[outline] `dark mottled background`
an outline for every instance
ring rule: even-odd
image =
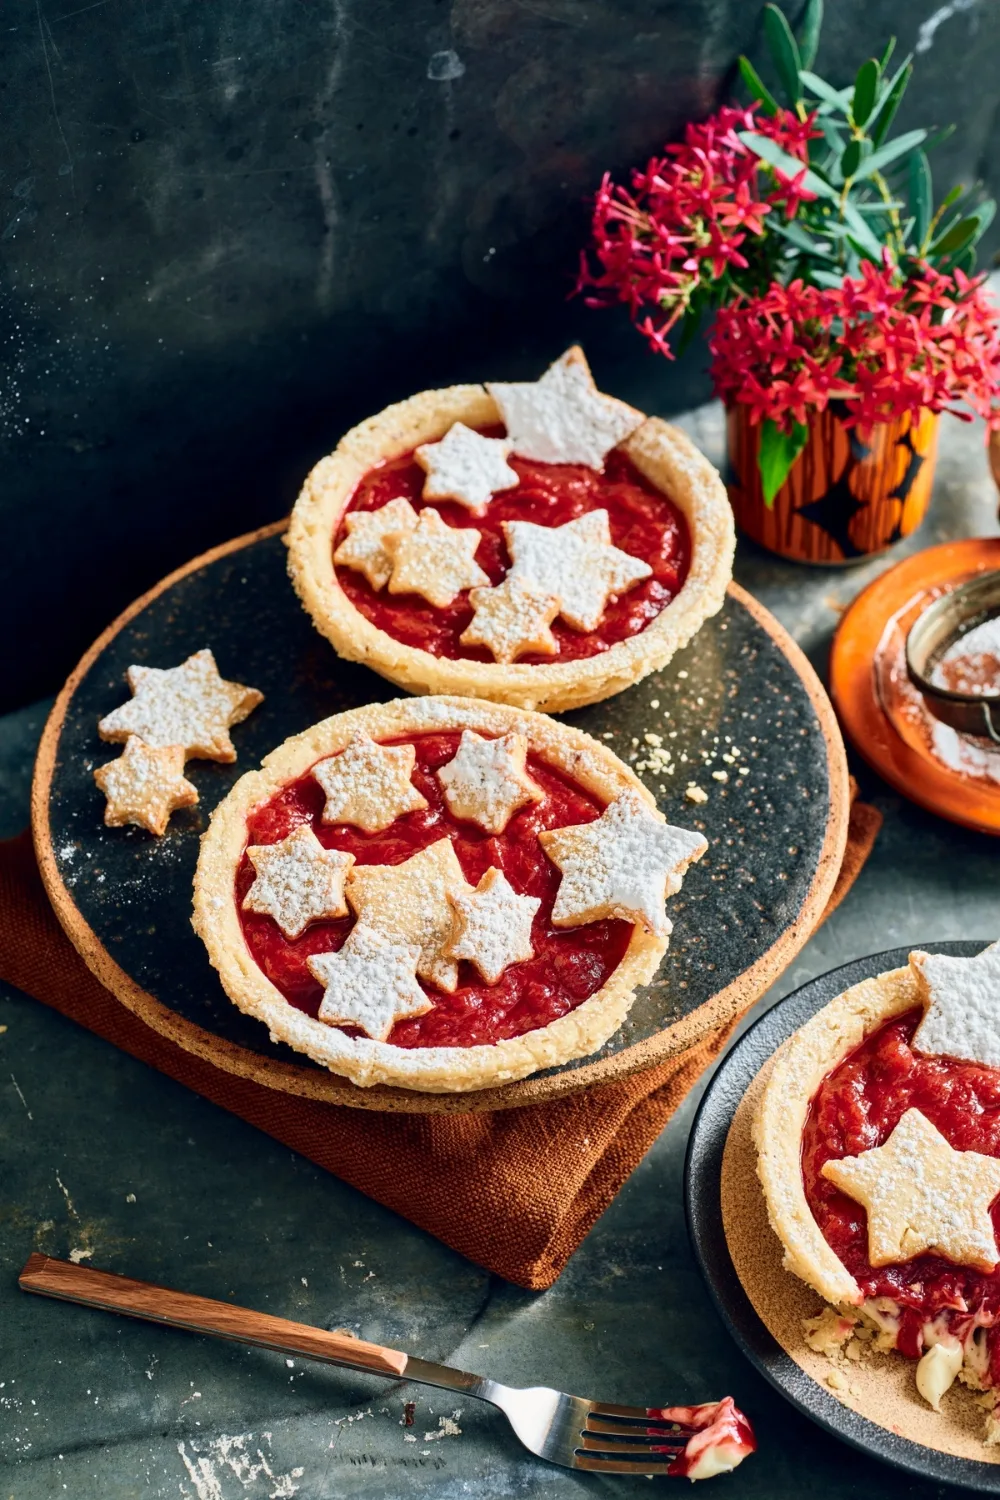
[[[620,171],[724,98],[741,48],[759,57],[755,0],[358,0],[7,0],[0,15],[3,102],[0,435],[4,454],[0,492],[0,710],[48,691],[119,606],[194,551],[282,513],[306,468],[357,418],[418,387],[465,378],[532,376],[572,338],[583,338],[602,383],[652,410],[670,411],[708,394],[699,355],[673,368],[649,355],[621,318],[563,300],[585,223],[582,201],[606,166]],[[934,159],[940,185],[980,176],[1000,187],[992,145],[1000,16],[995,0],[831,0],[818,66],[839,84],[894,31],[920,64],[899,124],[960,122],[960,132]]]

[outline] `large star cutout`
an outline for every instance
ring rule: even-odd
[[[119,758],[98,768],[94,773],[95,782],[107,799],[104,820],[106,825],[114,827],[131,823],[145,828],[159,837],[165,832],[171,813],[176,809],[196,804],[199,799],[197,789],[183,776],[185,753],[181,745],[153,748],[134,735],[127,739],[123,753]]]
[[[520,521],[501,523],[513,565],[507,577],[523,582],[541,594],[552,595],[559,600],[559,613],[574,629],[591,632],[598,626],[610,596],[623,592],[652,574],[650,565],[612,545],[607,511],[599,508],[559,527],[547,527]]]
[[[552,463],[580,463],[602,472],[606,454],[646,421],[645,415],[620,401],[598,392],[582,350],[575,345],[553,364],[537,382],[511,383],[487,382],[487,389],[498,405],[514,452],[526,459]]]
[[[690,862],[698,860],[709,846],[702,835],[665,823],[635,792],[626,791],[607,807],[600,818],[589,823],[540,832],[539,839],[548,856],[563,873],[552,912],[552,924],[558,927],[572,927],[613,917],[637,922],[658,936],[668,936],[673,927],[663,911],[666,897],[678,891]]]
[[[376,510],[348,512],[343,521],[347,534],[334,554],[333,562],[361,572],[374,591],[380,591],[389,580],[393,567],[393,561],[387,546],[388,539],[401,532],[410,531],[416,527],[418,518],[416,511],[405,498],[398,497]]]
[[[436,510],[427,507],[420,514],[417,526],[412,530],[395,534],[386,540],[393,559],[393,568],[388,587],[391,594],[412,593],[420,595],[437,608],[448,607],[463,589],[489,584],[489,577],[473,558],[482,535],[477,529],[448,527]]]
[[[506,462],[512,446],[506,439],[487,438],[457,421],[440,442],[418,446],[414,456],[428,474],[422,492],[424,499],[450,499],[462,505],[474,515],[483,516],[494,493],[512,488],[520,483],[519,474]]]
[[[525,766],[528,743],[526,736],[515,731],[489,740],[466,728],[463,732],[456,755],[437,772],[446,804],[454,817],[476,823],[489,833],[498,834],[503,832],[514,813],[525,804],[543,800],[544,793],[528,774]]]
[[[188,658],[181,666],[167,669],[131,665],[126,674],[133,698],[100,720],[98,727],[102,739],[119,743],[134,734],[155,748],[182,745],[187,758],[206,758],[228,763],[236,760],[236,752],[227,729],[246,718],[263,699],[261,692],[220,677],[212,651],[204,648]]]
[[[382,934],[359,924],[354,927],[340,950],[311,956],[307,961],[310,972],[326,989],[317,1015],[324,1023],[356,1025],[374,1040],[385,1041],[397,1020],[422,1015],[432,1008],[432,1002],[417,983],[415,969],[419,951],[415,945],[393,942]]]
[[[559,651],[558,641],[549,627],[560,611],[559,599],[508,574],[501,584],[492,588],[478,588],[470,591],[469,599],[474,611],[473,619],[460,637],[461,644],[483,646],[491,652],[497,662],[508,664],[527,654],[554,655]]]
[[[934,1252],[957,1264],[991,1272],[999,1259],[990,1207],[1000,1191],[1000,1160],[977,1152],[956,1150],[916,1107],[907,1110],[883,1146],[824,1164],[821,1174],[868,1211],[868,1257],[873,1268]]]
[[[344,893],[345,878],[356,858],[351,854],[324,848],[309,825],[302,825],[281,841],[270,845],[255,845],[247,848],[246,853],[257,875],[243,900],[243,909],[273,917],[286,938],[296,939],[312,922],[346,916],[348,909]]]
[[[445,837],[397,865],[355,865],[348,878],[347,897],[360,922],[397,943],[412,944],[421,950],[415,971],[423,978],[451,994],[457,988],[458,962],[445,954],[452,935],[453,913],[449,897],[466,894],[472,889],[466,881],[451,841]]]
[[[531,933],[533,919],[541,903],[539,898],[518,894],[498,868],[492,866],[483,876],[474,891],[467,895],[453,895],[451,899],[455,915],[453,935],[448,951],[449,956],[470,961],[488,985],[495,985],[509,966],[534,957]]]
[[[408,812],[424,809],[429,805],[411,781],[416,755],[414,745],[381,746],[364,733],[358,733],[343,751],[316,764],[311,773],[327,797],[321,819],[327,823],[342,823],[358,827],[369,834],[383,831]]]
[[[1000,1069],[1000,941],[971,958],[931,955],[918,950],[910,954],[910,964],[925,1011],[911,1043],[915,1049],[926,1054],[939,1054]]]

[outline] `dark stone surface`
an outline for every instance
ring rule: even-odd
[[[741,47],[760,57],[757,0],[338,0],[304,5],[298,0],[148,0],[10,0],[4,11],[0,337],[6,375],[0,405],[0,639],[21,643],[3,656],[0,706],[9,707],[52,689],[111,615],[159,576],[198,550],[284,512],[308,467],[353,421],[418,388],[458,380],[533,376],[573,338],[583,338],[604,386],[656,413],[692,403],[706,394],[701,348],[675,368],[647,353],[623,318],[564,301],[586,225],[583,203],[606,167],[620,173],[725,97]],[[895,31],[902,50],[916,46],[918,69],[898,125],[957,123],[961,130],[934,159],[940,189],[958,179],[1000,182],[993,142],[1000,8],[981,0],[915,6],[908,0],[837,0],[829,5],[819,65],[840,84]],[[800,0],[782,0],[793,19]]]
[[[392,685],[365,669],[339,660],[312,627],[286,579],[284,541],[274,536],[217,560],[162,593],[111,642],[76,690],[61,737],[50,805],[50,825],[57,862],[73,900],[113,957],[144,988],[185,1018],[261,1054],[289,1059],[298,1055],[267,1040],[266,1029],[229,1003],[190,924],[191,887],[199,839],[212,809],[238,778],[285,738],[344,708],[398,696]],[[814,875],[825,832],[828,805],[827,746],[807,693],[786,658],[743,607],[731,600],[668,667],[612,700],[573,713],[569,719],[634,763],[647,756],[646,731],[667,736],[679,769],[672,778],[641,772],[669,819],[704,832],[711,848],[668,904],[674,927],[670,948],[653,984],[640,991],[629,1018],[599,1055],[608,1055],[653,1035],[733,981],[796,920]],[[175,815],[162,840],[138,828],[108,829],[102,822],[103,797],[93,782],[93,768],[119,753],[97,737],[96,722],[126,697],[125,670],[132,663],[169,667],[210,643],[223,674],[263,690],[266,701],[233,733],[239,759],[232,767],[194,760],[186,769],[202,796],[198,806]],[[688,779],[695,779],[709,795],[700,807],[683,797]],[[737,764],[725,764],[726,737],[742,751]],[[713,769],[729,776],[726,785],[711,779]]]

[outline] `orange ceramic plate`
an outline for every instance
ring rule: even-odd
[[[1000,835],[1000,786],[950,770],[926,749],[901,737],[886,714],[879,697],[874,670],[875,653],[889,620],[924,590],[951,585],[984,571],[1000,569],[1000,537],[952,542],[922,551],[888,570],[863,591],[845,613],[834,638],[830,669],[831,695],[843,729],[863,758],[900,793],[933,813],[979,831]]]

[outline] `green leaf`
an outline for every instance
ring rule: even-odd
[[[763,9],[763,22],[765,35],[783,88],[790,105],[794,106],[801,99],[800,71],[801,63],[797,45],[784,14],[774,3],[768,3]]]
[[[855,126],[862,127],[868,119],[874,104],[880,75],[878,62],[874,59],[868,59],[858,71],[855,82],[851,110],[852,118]]]
[[[871,143],[865,138],[854,138],[847,143],[839,163],[841,174],[845,180],[856,176],[860,166],[871,150]]]
[[[811,68],[817,54],[823,18],[823,0],[808,0],[799,26],[798,44],[802,67]]]
[[[796,219],[784,222],[778,221],[769,226],[769,232],[775,232],[804,253],[825,259],[833,259],[832,252],[827,244],[811,235]]]
[[[773,141],[754,132],[738,132],[740,139],[754,154],[789,178],[797,178],[803,171],[803,163],[786,152]],[[836,199],[836,193],[815,171],[805,168],[804,186],[818,196],[828,199]]]
[[[758,464],[766,507],[770,509],[778,492],[784,483],[793,464],[804,448],[808,435],[808,427],[804,424],[794,422],[790,433],[784,433],[768,418],[761,425]]]
[[[930,254],[936,257],[948,256],[958,254],[975,241],[981,231],[978,218],[974,215],[961,219],[950,227],[936,240],[930,245]]]
[[[811,279],[819,286],[831,289],[839,289],[843,281],[843,275],[818,268],[810,268]]]
[[[952,136],[957,128],[953,123],[930,134],[925,144],[925,150],[928,152],[934,149]]]
[[[912,151],[926,140],[927,132],[922,129],[907,132],[881,146],[863,161],[857,175],[860,179],[866,177]]]
[[[774,97],[760,78],[749,59],[742,55],[738,58],[738,66],[744,84],[752,99],[759,101],[766,114],[773,116],[777,114],[779,107]]]
[[[849,88],[842,90],[836,90],[823,79],[811,71],[804,69],[800,71],[800,81],[813,96],[833,106],[846,110],[850,102],[853,90]]]
[[[963,196],[963,185],[958,182],[949,192],[944,199],[939,207],[938,212],[941,216]]]
[[[891,36],[888,42],[879,63],[880,72],[884,74],[886,68],[893,54],[896,43],[896,36]]]
[[[875,146],[879,146],[890,128],[913,71],[912,63],[908,62],[898,73],[870,127],[870,134]]]
[[[843,205],[842,217],[851,237],[858,247],[860,252],[869,257],[877,264],[881,262],[883,245],[873,232],[863,217],[849,201]]]
[[[922,247],[927,236],[932,214],[932,180],[929,162],[924,151],[916,151],[909,161],[909,176],[908,193],[910,206],[914,221],[914,241],[917,247]]]

